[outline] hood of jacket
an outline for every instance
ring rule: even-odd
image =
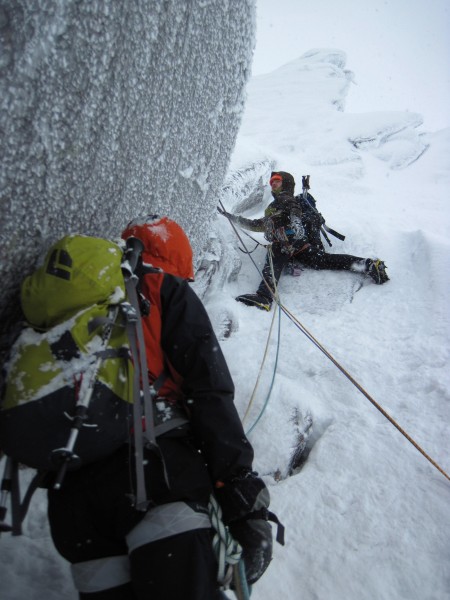
[[[192,281],[194,280],[193,261],[193,252],[189,240],[181,226],[166,216],[161,217],[153,215],[143,219],[132,221],[123,232],[121,237],[125,240],[132,236],[141,240],[144,245],[142,256],[143,262],[160,269],[167,273]]]
[[[295,182],[294,177],[290,173],[281,171],[275,171],[271,173],[271,177],[278,174],[282,177],[282,186],[281,191],[286,192],[294,196]],[[275,197],[277,194],[272,192]]]

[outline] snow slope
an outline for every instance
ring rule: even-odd
[[[381,288],[369,282],[361,287],[360,276],[349,273],[304,270],[300,277],[282,276],[279,288],[281,301],[355,379],[446,472],[450,473],[449,348],[450,318],[448,310],[450,265],[448,189],[450,181],[449,156],[450,129],[427,134],[420,128],[421,116],[412,113],[384,112],[353,115],[342,112],[352,74],[345,70],[345,54],[334,50],[313,51],[270,74],[251,79],[247,106],[232,164],[236,170],[256,159],[274,161],[276,168],[293,172],[301,192],[301,174],[311,174],[311,190],[328,224],[347,236],[343,243],[332,237],[332,252],[381,257],[386,262],[391,281]],[[237,405],[244,416],[261,366],[270,327],[275,317],[267,360],[245,424],[248,431],[264,407],[277,361],[275,381],[266,410],[249,436],[256,450],[256,467],[270,485],[274,509],[286,525],[287,547],[276,546],[274,562],[255,588],[253,598],[266,600],[277,596],[294,600],[450,599],[450,483],[403,437],[285,315],[281,316],[279,354],[277,359],[278,317],[233,302],[235,294],[254,291],[261,277],[248,257],[241,254],[242,268],[237,279],[205,299],[218,328],[225,305],[236,331],[221,342],[237,385]],[[270,474],[279,470],[285,474],[297,435],[291,417],[295,410],[312,415],[314,423],[307,460],[298,474],[278,483]],[[237,244],[234,232],[221,221],[220,229],[228,247]],[[266,191],[262,204],[243,213],[247,216],[259,216],[271,197]],[[262,269],[265,251],[260,247],[252,255]],[[224,197],[226,208],[235,209],[228,195]],[[255,244],[243,235],[243,240],[251,251]]]
[[[222,199],[227,208],[258,217],[270,199],[266,183],[272,166],[292,172],[300,184],[302,175],[311,174],[311,190],[328,225],[347,235],[344,243],[333,238],[331,251],[383,258],[392,281],[379,287],[353,273],[303,271],[300,277],[282,276],[279,288],[282,303],[426,452],[449,474],[450,409],[448,364],[449,352],[449,212],[448,205],[450,128],[432,133],[423,131],[419,114],[384,112],[353,115],[345,113],[345,100],[352,74],[346,70],[345,56],[340,50],[314,50],[272,73],[251,79],[246,109]],[[237,250],[238,241],[226,220],[218,216],[215,236],[205,257],[204,272],[211,268],[212,282],[206,290],[201,275],[195,285],[204,299],[236,383],[236,402],[247,431],[260,419],[249,435],[256,452],[255,466],[270,487],[273,508],[286,527],[286,547],[275,545],[272,565],[253,589],[252,600],[327,600],[448,600],[450,596],[450,483],[382,415],[284,314],[262,312],[234,302],[235,295],[256,290],[260,277],[250,258]],[[52,548],[45,519],[45,496],[39,493],[27,520],[23,538],[15,539],[5,535],[0,539],[0,574],[2,599],[75,600],[67,567]],[[295,475],[283,479],[298,435],[292,418],[295,411],[314,418],[304,464]],[[259,246],[251,256],[261,269],[265,251]],[[273,324],[265,365],[257,380],[272,320]],[[276,368],[274,383],[265,411],[261,416]],[[255,244],[244,235],[241,240],[252,250]],[[255,382],[260,381],[250,408],[249,403]]]

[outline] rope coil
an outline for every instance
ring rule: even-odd
[[[218,581],[224,588],[228,588],[231,582],[233,575],[233,566],[239,563],[242,553],[242,548],[236,540],[231,536],[228,527],[222,522],[222,510],[215,497],[211,494],[208,508],[212,526],[216,532],[213,538],[213,547],[218,563]]]
[[[223,523],[222,516],[222,510],[214,495],[211,494],[208,508],[212,526],[216,532],[213,538],[213,547],[218,563],[218,575],[217,580],[223,589],[229,589],[232,582],[237,600],[250,600],[251,592],[251,588],[247,582],[244,562],[242,558],[242,548],[238,542],[232,537],[227,526]]]

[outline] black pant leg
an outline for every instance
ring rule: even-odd
[[[365,258],[344,254],[331,254],[312,246],[295,256],[296,262],[317,270],[327,269],[328,270],[343,270],[364,271],[365,263]]]
[[[273,292],[274,292],[284,268],[289,261],[289,255],[281,252],[281,248],[274,244],[272,247],[272,253],[273,275],[272,270],[271,263],[269,254],[270,250],[267,252],[265,264],[262,274],[263,274],[263,279],[258,288],[257,293],[271,299],[271,294],[267,286],[267,283]]]
[[[79,600],[138,600],[134,592],[131,582],[118,587],[112,588],[98,592],[92,593],[79,593]]]
[[[137,600],[211,600],[216,597],[217,589],[217,565],[212,546],[211,529],[197,529],[159,540],[140,547],[133,551],[130,555],[131,576]]]

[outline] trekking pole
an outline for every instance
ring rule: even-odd
[[[90,426],[95,427],[95,424],[86,425],[87,414],[94,390],[98,372],[103,361],[104,357],[101,351],[96,360],[86,372],[79,382],[78,388],[76,388],[77,400],[73,421],[68,441],[65,447],[53,451],[51,458],[54,463],[60,465],[53,487],[57,490],[61,488],[62,483],[70,463],[74,465],[79,465],[81,461],[80,457],[75,454],[74,450],[80,431],[83,426]],[[128,238],[127,245],[121,267],[125,282],[131,279],[134,275],[134,271],[138,263],[139,258],[144,247],[142,242],[136,238]],[[115,320],[118,314],[119,308],[115,307],[111,314],[103,337],[104,341],[104,349],[107,345],[112,331],[112,324]]]
[[[309,182],[310,176],[311,175],[305,175],[307,176],[302,176],[302,183],[303,197],[305,201],[308,201],[308,191],[310,188]]]
[[[317,209],[311,203],[308,198],[308,192],[310,189],[309,178],[310,180],[310,175],[305,175],[307,176],[302,176],[302,196],[304,200],[313,211],[317,214],[319,214]],[[324,226],[320,226],[320,231],[331,248],[332,244],[325,231]]]
[[[309,201],[308,196],[308,192],[310,188],[309,180],[311,175],[302,176],[302,187],[303,191],[302,196],[305,201],[315,213],[319,215],[322,219],[323,223],[320,228],[322,234],[330,247],[333,246],[326,232],[331,233],[335,237],[343,241],[345,240],[345,236],[327,226],[325,222],[316,207]]]
[[[75,415],[71,417],[73,421],[68,441],[65,447],[54,450],[51,455],[52,463],[60,465],[53,487],[56,490],[60,489],[64,478],[70,463],[76,466],[80,465],[81,461],[80,457],[74,453],[75,445],[82,427],[87,426],[96,427],[95,424],[86,425],[87,414],[89,406],[94,390],[97,375],[104,357],[100,354],[95,362],[91,365],[90,374],[86,377],[89,372],[89,368],[76,386],[76,393],[78,397],[75,409]],[[110,325],[104,339],[106,348],[112,328]],[[118,309],[116,307],[115,315]]]

